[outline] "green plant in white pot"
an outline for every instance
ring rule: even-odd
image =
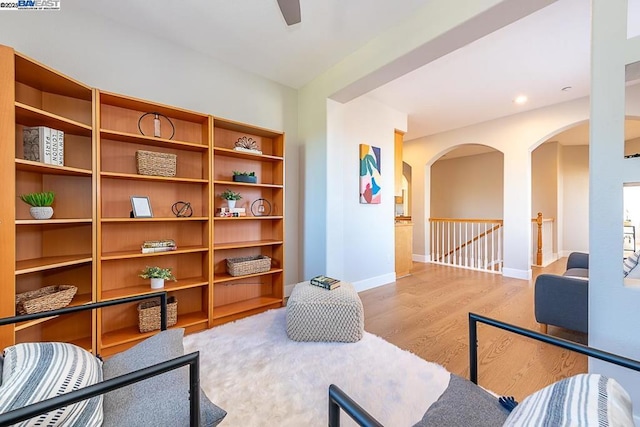
[[[169,280],[176,281],[176,279],[172,273],[171,268],[163,268],[156,266],[146,266],[138,276],[145,279],[150,279],[152,289],[160,289],[164,288],[164,284],[165,280]]]
[[[53,204],[55,193],[51,191],[46,192],[38,192],[19,195],[21,200],[31,206],[30,211],[31,216],[35,219],[39,219],[39,220],[52,218],[53,213],[53,209],[51,205]]]
[[[236,201],[242,199],[242,196],[237,192],[235,192],[229,189],[226,189],[225,191],[218,195],[221,198],[227,201],[227,202],[229,209],[231,209],[235,208]]]

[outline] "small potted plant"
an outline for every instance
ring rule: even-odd
[[[218,195],[221,198],[227,201],[229,208],[230,209],[236,208],[235,207],[236,201],[241,199],[242,197],[240,194],[229,189],[225,190],[225,191]]]
[[[165,280],[169,280],[176,281],[176,279],[173,275],[170,268],[163,268],[156,266],[146,266],[138,276],[142,278],[151,280],[151,289],[160,289],[164,288],[164,284]]]
[[[253,183],[257,183],[257,177],[254,172],[247,172],[233,171],[233,181],[238,182]]]
[[[53,213],[53,209],[51,206],[54,200],[55,193],[51,191],[47,192],[38,192],[19,195],[21,200],[31,206],[30,211],[31,216],[36,219],[48,219],[52,217]]]

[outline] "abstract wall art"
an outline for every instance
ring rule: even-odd
[[[360,144],[360,153],[359,157],[360,161],[360,204],[381,204],[381,185],[382,185],[380,164],[381,166],[381,151],[379,147],[375,147],[365,144]]]

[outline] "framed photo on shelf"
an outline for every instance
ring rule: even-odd
[[[134,218],[152,218],[153,216],[152,210],[149,198],[146,196],[131,196],[132,213]]]

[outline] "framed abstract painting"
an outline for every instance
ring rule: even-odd
[[[360,163],[360,204],[381,204],[381,188],[382,182],[380,169],[381,161],[380,153],[381,151],[379,147],[375,147],[365,144],[360,144],[360,153],[359,157]]]

